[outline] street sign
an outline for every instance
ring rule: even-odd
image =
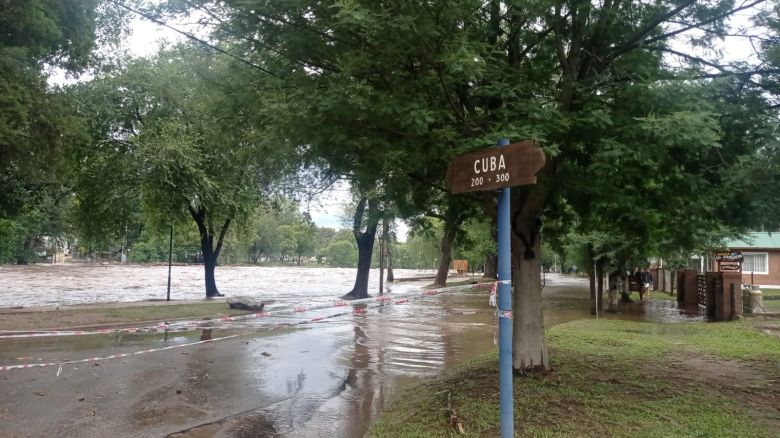
[[[533,139],[520,142],[501,147],[490,148],[456,157],[452,161],[448,169],[447,179],[453,194],[488,190],[536,183],[536,174],[545,165],[545,156],[543,151],[535,146]]]
[[[723,252],[719,252],[715,254],[715,260],[718,262],[736,262],[740,263],[744,261],[744,255],[739,251],[731,251],[729,252],[725,251]]]
[[[715,258],[718,267],[718,271],[741,271],[741,266],[744,259],[743,254],[739,251],[735,251],[727,251],[719,252],[715,254]]]

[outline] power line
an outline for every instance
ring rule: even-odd
[[[128,6],[117,0],[108,0],[109,2],[136,14],[158,25],[162,26],[180,34],[191,40],[207,47],[219,53],[223,54],[249,66],[277,78],[282,79],[281,76],[261,66],[251,62],[241,57],[231,53],[189,33],[174,27],[148,14]]]

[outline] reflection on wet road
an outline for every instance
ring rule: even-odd
[[[59,377],[52,368],[7,371],[0,375],[0,436],[66,436],[81,437],[128,436],[239,437],[243,436],[362,437],[373,417],[407,385],[434,375],[451,365],[493,349],[494,327],[488,305],[488,293],[485,289],[464,291],[371,310],[365,315],[346,315],[295,328],[267,331],[269,320],[253,320],[224,329],[218,328],[183,333],[43,338],[0,342],[0,363],[5,364],[83,358],[189,342],[239,333],[239,338],[118,360],[64,366]],[[588,317],[587,286],[584,280],[561,277],[558,282],[549,279],[544,292],[546,325]],[[647,304],[625,306],[623,315],[607,315],[611,318],[682,318],[672,302],[658,300]],[[274,318],[274,321],[295,321],[303,315]],[[483,311],[475,314],[457,314],[474,310]]]

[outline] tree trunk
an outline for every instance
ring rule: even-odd
[[[512,255],[514,287],[512,301],[513,335],[513,368],[515,373],[523,375],[531,371],[549,369],[549,358],[544,336],[545,336],[542,302],[541,272],[540,268],[541,256],[541,221],[540,217],[545,201],[546,193],[537,186],[530,190],[513,190],[511,212]]]
[[[621,296],[620,301],[626,303],[632,302],[630,298],[629,277],[624,265],[620,269],[621,286],[620,295]]]
[[[591,315],[597,315],[596,298],[596,272],[594,259],[592,247],[588,246],[588,253],[589,267],[588,271],[589,279],[589,291],[590,311]]]
[[[450,264],[452,260],[451,254],[452,250],[452,245],[456,233],[457,225],[446,225],[444,233],[441,240],[439,263],[437,270],[436,278],[434,283],[434,287],[442,287],[446,286],[447,276],[448,276]]]
[[[214,244],[215,230],[214,230],[212,218],[207,218],[207,214],[206,209],[202,206],[196,209],[188,202],[187,206],[193,219],[198,227],[201,243],[205,274],[205,288],[206,298],[210,298],[223,296],[219,291],[216,285],[215,276],[215,269],[225,236],[231,222],[230,218],[226,219],[221,228],[215,246]]]
[[[208,244],[209,250],[207,254],[206,247],[202,242],[202,246],[204,253],[205,283],[206,298],[216,297],[221,295],[216,285],[215,278],[215,270],[217,262],[217,256],[210,252],[210,241]]]
[[[484,194],[482,198],[482,208],[486,215],[490,217],[491,221],[491,236],[494,243],[498,243],[497,228],[497,208],[496,201],[493,194],[489,192],[480,192]],[[485,261],[483,274],[485,278],[497,279],[497,253],[488,255]]]
[[[607,297],[607,312],[615,312],[617,298],[620,293],[622,286],[619,270],[609,275],[608,286],[609,287]]]
[[[392,260],[392,254],[391,247],[392,235],[388,233],[387,237],[385,240],[385,257],[387,270],[386,281],[388,284],[394,281],[393,267]]]
[[[497,255],[489,255],[486,259],[484,265],[484,278],[497,278]]]
[[[489,278],[497,278],[497,253],[494,253],[487,256],[484,266],[484,277]],[[498,239],[497,234],[497,230],[496,217],[492,216],[492,223],[491,234],[493,241],[497,243]]]
[[[597,288],[597,297],[596,302],[597,308],[599,313],[603,312],[604,306],[603,307],[604,283],[604,266],[605,262],[603,258],[600,258],[596,264],[596,268],[598,281]]]
[[[452,260],[452,245],[457,234],[458,230],[464,219],[460,214],[456,213],[446,215],[446,221],[444,227],[444,231],[440,245],[440,255],[434,287],[442,287],[446,286],[447,276],[448,276],[450,264]]]
[[[369,297],[368,290],[368,285],[372,256],[376,230],[376,225],[374,225],[373,230],[368,230],[359,237],[356,241],[358,248],[358,260],[356,277],[353,289],[342,298],[346,299],[360,299]]]
[[[348,300],[368,298],[368,282],[370,271],[373,248],[379,221],[379,216],[370,209],[376,208],[374,202],[362,197],[357,206],[353,224],[353,232],[358,248],[358,262],[355,283],[353,289],[341,298]],[[370,213],[365,232],[360,232],[363,216],[367,206],[369,209]]]
[[[513,366],[515,373],[523,375],[530,371],[545,370],[549,369],[549,363],[548,354],[544,338],[544,323],[542,306],[540,268],[541,252],[540,235],[538,227],[525,230],[524,236],[533,236],[527,240],[529,249],[525,249],[524,245],[516,245],[513,238],[512,252],[515,265],[513,270],[514,290],[512,303],[513,331]]]

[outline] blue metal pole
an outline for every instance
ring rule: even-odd
[[[512,330],[511,307],[511,260],[510,187],[501,188],[498,204],[498,281],[499,344],[500,424],[501,438],[514,438],[513,391],[512,358]],[[498,146],[506,146],[510,143],[508,139],[502,139],[498,141]]]

